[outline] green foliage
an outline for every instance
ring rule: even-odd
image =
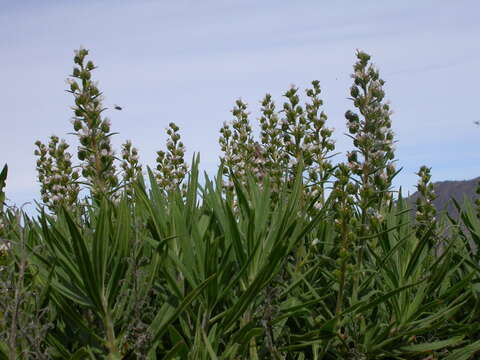
[[[234,191],[239,205],[224,197],[221,181],[207,180],[202,189],[198,183],[198,159],[194,159],[185,196],[179,191],[164,193],[151,172],[148,190],[142,181],[136,183],[132,198],[113,203],[106,200],[90,208],[87,222],[65,208],[55,218],[43,213],[37,221],[25,220],[28,225],[23,227],[24,243],[14,241],[5,272],[14,274],[19,262],[24,264],[23,289],[40,293],[39,304],[18,303],[26,314],[44,314],[38,320],[36,337],[39,351],[58,359],[90,354],[93,358],[250,359],[297,359],[301,358],[348,359],[423,359],[429,354],[441,358],[457,353],[470,358],[478,349],[479,326],[470,309],[480,309],[476,284],[479,270],[472,251],[466,248],[467,237],[479,237],[480,227],[473,221],[461,236],[449,237],[444,253],[438,255],[431,239],[436,233],[428,232],[421,238],[416,236],[416,227],[402,199],[383,213],[384,219],[374,234],[370,235],[361,275],[357,274],[356,256],[351,256],[356,243],[354,202],[348,180],[348,168],[344,166],[340,181],[324,209],[313,218],[302,216],[300,175],[293,187],[285,186],[280,190],[280,200],[272,206],[272,188],[267,180],[260,188],[251,177],[245,186],[234,178]],[[14,352],[30,348],[34,341],[25,341],[17,335]],[[19,286],[18,275],[4,278],[12,289]],[[5,326],[4,344],[9,344],[10,327]],[[473,211],[467,208],[466,218],[476,221]]]

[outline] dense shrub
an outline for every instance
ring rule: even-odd
[[[413,218],[402,196],[391,187],[396,171],[389,105],[384,101],[383,81],[367,54],[358,51],[350,93],[355,111],[346,111],[347,127],[354,146],[345,163],[333,163],[335,144],[322,107],[320,84],[314,80],[302,106],[298,88],[289,88],[280,112],[268,94],[261,103],[260,136],[256,140],[245,103],[238,99],[233,110],[234,121],[223,125],[219,142],[223,153],[217,176],[199,183],[199,156],[187,165],[178,126],[169,123],[166,150],[159,150],[156,168],[144,173],[135,147],[129,141],[122,146],[119,160],[110,142],[112,124],[103,115],[101,92],[92,78],[93,62],[85,60],[89,51],[81,48],[77,53],[69,91],[75,96],[73,128],[80,141],[76,166],[65,142],[53,135],[47,145],[37,141],[38,170],[42,199],[37,217],[29,217],[16,207],[3,207],[7,167],[0,173],[0,359],[97,359],[470,359],[480,350],[479,299],[480,222],[477,205],[464,204],[459,221],[438,215],[430,204],[434,197],[428,167],[419,170],[417,214]]]

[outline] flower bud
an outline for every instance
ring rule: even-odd
[[[104,120],[101,125],[101,130],[105,133],[109,133],[110,131],[110,125],[108,121],[106,120]]]
[[[78,89],[79,91],[79,87],[77,82],[73,81],[72,81],[70,85],[70,90],[73,92],[77,91]]]
[[[79,151],[78,152],[78,156],[79,160],[83,161],[87,158],[86,157],[87,154],[85,150],[81,150]]]
[[[359,88],[357,86],[353,85],[350,90],[350,93],[353,98],[354,98],[358,97],[359,93]]]
[[[82,125],[81,120],[77,119],[75,119],[73,124],[74,128],[75,131],[79,131],[82,127]]]

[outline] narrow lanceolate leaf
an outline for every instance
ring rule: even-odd
[[[129,246],[129,241],[131,240],[130,227],[131,223],[129,211],[125,199],[123,199],[120,203],[117,216],[115,233],[113,235],[113,241],[106,253],[108,261],[107,264],[110,271],[110,276],[108,280],[107,287],[108,305],[112,307],[121,288],[121,283],[125,276],[128,266],[126,259],[131,249]]]
[[[92,247],[92,262],[95,275],[95,281],[97,284],[100,294],[104,295],[104,289],[106,273],[107,261],[108,253],[106,249],[110,247],[111,243],[110,239],[108,219],[109,215],[109,211],[105,201],[100,208],[100,212],[98,216]]]
[[[480,352],[480,340],[453,351],[446,357],[445,356],[445,360],[463,360],[474,359],[473,356],[479,352]]]
[[[411,352],[428,352],[445,348],[453,346],[460,344],[463,340],[464,336],[458,336],[450,339],[445,340],[419,344],[404,346],[400,348],[402,351]]]
[[[2,341],[0,341],[0,360],[8,360],[9,353],[8,349],[8,345]]]
[[[159,312],[156,316],[152,322],[151,327],[151,331],[153,339],[152,342],[158,341],[163,334],[163,333],[167,331],[168,327],[172,322],[176,320],[179,315],[184,311],[187,306],[199,296],[208,283],[214,279],[216,275],[212,275],[193,290],[185,297],[177,308],[169,310],[168,313]]]
[[[83,238],[68,211],[64,211],[64,215],[66,219],[72,240],[72,245],[78,266],[85,286],[85,290],[90,297],[92,302],[94,303],[97,309],[103,309],[101,295],[102,285],[97,278],[95,269],[90,256],[85,239]]]

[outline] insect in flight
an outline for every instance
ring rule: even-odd
[[[120,110],[118,111],[122,110],[122,107],[118,105],[115,104],[114,107],[115,110]]]

